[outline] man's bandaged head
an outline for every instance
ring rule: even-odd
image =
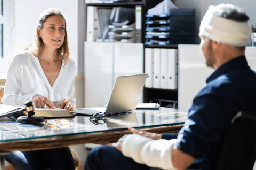
[[[220,42],[229,45],[233,46],[242,47],[246,46],[246,41],[250,38],[251,34],[251,30],[249,26],[247,21],[242,22],[228,19],[214,15],[217,11],[222,10],[235,8],[235,6],[230,4],[221,4],[217,6],[210,6],[210,7],[203,18],[201,22],[199,33],[199,36],[204,36],[217,42]]]

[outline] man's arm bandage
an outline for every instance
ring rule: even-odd
[[[152,167],[156,167],[164,169],[174,169],[172,163],[172,152],[173,146],[176,141],[176,139],[170,140],[162,140],[164,139],[157,140],[153,140],[136,134],[126,135],[123,142],[122,151],[125,156],[130,157],[136,162],[138,163],[145,164],[148,166]]]

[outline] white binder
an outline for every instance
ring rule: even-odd
[[[88,17],[87,18],[87,42],[94,42],[96,40],[97,34],[98,25],[99,25],[98,21],[98,17],[97,8],[95,7],[90,6],[88,7],[87,8],[87,16],[90,16]]]
[[[161,83],[161,88],[166,89],[167,87],[167,64],[168,64],[167,59],[168,53],[168,49],[161,49],[161,59],[160,70],[161,68],[160,74],[161,72],[160,77],[161,81],[160,85]]]
[[[154,74],[153,76],[154,72],[154,63],[153,48],[146,48],[145,51],[145,73],[148,73],[148,76],[146,80],[145,87],[152,88],[154,87],[154,78],[153,80]]]
[[[177,89],[178,84],[177,77],[178,72],[177,65],[177,50],[175,49],[168,49],[168,57],[167,61],[168,65],[167,70],[167,88],[170,89]]]
[[[154,51],[154,88],[160,88],[161,86],[161,78],[160,80],[161,71],[160,67],[161,61],[161,50],[159,48],[155,48]]]

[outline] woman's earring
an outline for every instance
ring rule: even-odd
[[[37,31],[38,33],[38,35],[41,39],[40,31],[39,27]]]

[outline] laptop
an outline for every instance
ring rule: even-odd
[[[91,108],[79,109],[72,112],[76,114],[77,115],[81,114],[86,115],[92,115],[98,112],[106,112],[103,114],[108,115],[112,113],[125,112],[133,110],[135,110],[144,85],[148,74],[144,73],[145,74],[140,74],[125,76],[121,76],[117,77],[110,99],[108,103],[107,107],[102,108],[94,107],[96,108]]]

